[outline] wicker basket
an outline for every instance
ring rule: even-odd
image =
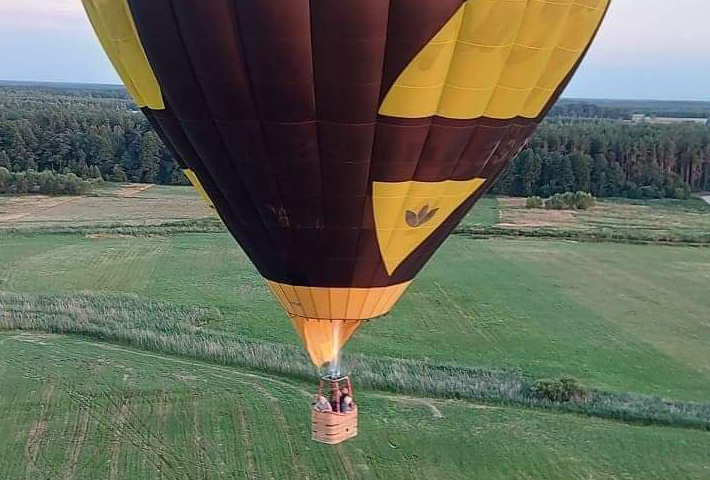
[[[357,406],[353,406],[353,409],[347,413],[325,412],[313,410],[312,415],[312,437],[314,441],[332,445],[338,444],[356,436],[358,432],[357,424],[358,414]]]
[[[335,445],[357,436],[358,430],[357,426],[358,414],[358,406],[353,402],[348,413],[340,413],[338,409],[341,388],[346,387],[349,389],[349,393],[353,398],[354,392],[349,377],[333,378],[323,377],[320,382],[318,390],[318,396],[332,392],[335,403],[334,411],[321,411],[314,408],[312,411],[312,440],[331,445]]]

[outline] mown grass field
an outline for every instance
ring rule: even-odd
[[[650,200],[604,199],[598,200],[596,206],[588,210],[566,211],[526,208],[526,198],[497,198],[496,222],[486,224],[483,220],[490,217],[491,207],[484,207],[475,211],[462,223],[456,232],[476,236],[489,236],[520,237],[619,243],[699,246],[710,247],[710,216],[708,212],[708,203],[700,195],[686,200]],[[483,200],[495,203],[496,199],[488,198]]]
[[[706,479],[710,473],[710,438],[706,432],[658,427],[636,427],[605,420],[505,407],[484,407],[458,401],[433,401],[374,394],[361,395],[361,435],[338,448],[308,442],[308,404],[310,385],[192,361],[73,338],[7,332],[0,335],[0,459],[0,479],[24,479],[238,479],[242,478],[315,479],[351,478],[364,479],[562,479],[673,478]]]
[[[391,316],[366,324],[348,347],[350,351],[398,357],[428,358],[434,361],[519,369],[532,378],[570,374],[593,386],[698,401],[710,401],[710,332],[708,283],[710,268],[710,249],[699,248],[501,238],[475,239],[454,235],[426,268]],[[297,336],[244,254],[226,233],[154,236],[86,235],[24,235],[16,233],[0,237],[0,290],[23,293],[61,293],[91,291],[135,293],[148,299],[214,307],[219,311],[209,326],[257,339],[298,344]],[[487,197],[471,216],[478,223],[497,221],[497,200]]]
[[[183,359],[114,348],[73,338],[49,337],[39,343],[13,333],[0,339],[0,415],[11,415],[13,435],[0,434],[0,458],[16,459],[8,467],[0,460],[0,478],[54,478],[31,475],[49,466],[69,478],[325,478],[710,478],[710,437],[707,432],[658,427],[637,427],[601,419],[509,407],[484,408],[464,402],[391,400],[372,392],[360,399],[367,411],[358,440],[335,450],[308,443],[306,397],[309,385],[249,377],[237,369],[188,363]],[[453,235],[389,317],[366,324],[347,348],[348,352],[508,370],[529,379],[570,375],[595,388],[710,403],[710,249],[701,247],[600,243],[500,236]],[[0,291],[31,294],[74,294],[81,291],[137,294],[139,298],[206,309],[200,321],[205,328],[254,340],[298,346],[298,337],[243,253],[226,233],[113,233],[113,225],[152,225],[167,221],[201,218],[206,214],[197,197],[187,188],[155,187],[126,197],[113,192],[33,213],[33,219],[0,221]],[[614,200],[573,219],[550,216],[547,220],[557,229],[632,228],[655,230],[669,224],[675,229],[704,230],[710,211],[703,203],[647,202],[641,205]],[[519,213],[512,223],[510,201],[485,197],[466,220],[466,225],[538,228]],[[142,440],[120,437],[114,424],[124,422],[121,407],[107,402],[114,397],[133,405]],[[72,225],[93,201],[95,215],[87,226],[106,225],[99,233],[50,234],[59,225]],[[34,424],[51,415],[55,426],[42,431],[46,438],[36,448]],[[56,381],[57,403],[44,402],[41,391],[49,376]],[[43,463],[30,472],[26,455],[41,452]],[[94,361],[99,366],[93,382],[84,373]],[[153,436],[159,434],[173,452],[170,457]],[[87,397],[93,407],[71,403]],[[273,432],[286,429],[288,435],[274,439]],[[82,420],[83,409],[95,412]],[[87,446],[75,447],[78,436]]]
[[[687,200],[660,199],[656,200],[605,199],[598,200],[596,206],[588,210],[570,211],[553,211],[541,209],[525,209],[526,198],[503,198],[499,199],[500,221],[502,226],[532,227],[545,226],[560,228],[591,229],[602,229],[607,228],[629,230],[658,232],[691,230],[710,231],[710,215],[708,215],[708,204],[697,196]]]
[[[123,185],[106,183],[85,196],[70,196],[54,197],[37,195],[5,196],[0,195],[0,230],[10,228],[37,228],[89,226],[99,224],[119,223],[123,225],[150,225],[173,221],[186,220],[208,216],[212,213],[195,194],[191,188],[186,188],[152,185],[130,184]]]

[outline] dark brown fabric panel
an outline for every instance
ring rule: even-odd
[[[251,260],[257,265],[261,265],[265,275],[274,276],[284,275],[279,271],[279,266],[273,262],[267,264],[259,253],[258,245],[254,244],[246,231],[234,215],[227,200],[213,181],[210,175],[200,161],[183,161],[184,167],[189,168],[195,173],[211,199],[220,217],[232,235],[247,253]],[[147,109],[143,110],[153,126],[165,136],[166,145],[173,151],[174,158],[189,159],[195,159],[199,156],[185,135],[181,125],[171,112],[168,104],[165,110],[155,111]]]
[[[338,124],[374,124],[380,103],[379,99],[386,42],[389,0],[343,0],[336,2],[329,0],[311,0],[314,68],[316,85],[318,122],[332,122]]]
[[[477,177],[484,178],[484,169],[486,165],[497,150],[502,140],[508,133],[510,126],[498,126],[478,125],[464,151],[451,172],[451,179],[458,180],[463,180]]]
[[[236,22],[236,14],[233,0],[210,0],[206,2],[195,2],[191,0],[171,0],[172,9],[188,59],[196,79],[204,93],[204,99],[212,120],[223,122],[237,122],[256,118],[256,110],[251,93],[248,73],[241,54],[242,50],[241,39]]]
[[[387,31],[389,0],[310,0],[311,14],[311,36],[313,55],[319,152],[324,225],[322,230],[311,232],[315,236],[321,236],[327,241],[319,241],[313,244],[311,264],[321,264],[314,273],[325,277],[316,280],[338,285],[351,285],[357,264],[356,258],[363,217],[372,214],[366,208],[366,200],[370,187],[370,171],[383,69]],[[377,250],[371,250],[369,263],[377,262]]]
[[[310,7],[308,0],[273,0],[268,2],[245,0],[234,4],[252,91],[261,121],[265,144],[283,202],[275,211],[283,224],[281,230],[272,232],[284,238],[290,235],[293,244],[288,248],[281,248],[279,254],[289,277],[304,284],[317,280],[311,278],[302,260],[312,254],[313,243],[305,241],[306,237],[296,234],[296,228],[323,228],[324,223],[322,201],[322,177],[318,147],[318,129],[316,123],[316,110]]]
[[[169,0],[131,0],[130,5],[139,34],[147,55],[160,84],[165,98],[174,112],[177,123],[173,121],[172,129],[177,137],[181,130],[196,155],[194,159],[188,160],[210,196],[219,194],[226,202],[229,213],[218,207],[222,216],[230,222],[230,231],[239,231],[239,241],[254,246],[246,252],[261,271],[280,272],[284,276],[286,271],[281,261],[267,266],[262,258],[274,257],[279,250],[292,248],[293,242],[280,235],[276,235],[265,225],[238,172],[234,166],[222,135],[215,122],[201,84],[191,62],[190,47],[197,48],[200,39],[187,40],[181,29],[180,15],[175,12]],[[210,7],[215,8],[217,14],[224,10],[223,4],[226,0],[209,2]],[[177,5],[188,8],[185,0],[174,0]],[[209,9],[203,4],[203,11]]]
[[[398,182],[412,180],[416,172],[427,138],[431,124],[431,119],[422,119],[416,124],[400,124],[389,119],[391,121],[378,123],[372,157],[371,181]]]
[[[187,167],[194,171],[203,168],[198,154],[185,132],[179,120],[174,114],[167,100],[164,100],[166,105],[165,110],[150,110],[150,115],[155,121],[159,125],[160,129],[168,139],[168,143],[177,153]]]
[[[315,121],[315,106],[309,0],[242,0],[234,2],[237,12],[237,20],[241,34],[254,96],[262,119],[269,122],[279,122],[286,123]]]
[[[413,180],[433,182],[450,179],[456,167],[470,143],[473,136],[479,127],[474,126],[454,127],[432,124],[425,144]],[[480,158],[480,152],[477,152],[476,158]]]
[[[485,177],[484,170],[485,165],[504,139],[517,139],[520,134],[526,141],[537,126],[537,121],[520,117],[510,120],[500,120],[484,118],[469,120],[451,120],[438,117],[419,119],[403,119],[380,116],[376,132],[376,139],[372,159],[372,181],[400,182],[412,180],[434,182],[449,180],[469,180],[477,176]]]

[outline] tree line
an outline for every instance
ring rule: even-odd
[[[186,180],[167,149],[142,114],[126,96],[124,90],[116,88],[85,91],[68,88],[53,90],[48,88],[0,87],[0,166],[12,172],[48,170],[65,174],[72,173],[82,178],[102,178],[108,180],[168,184],[186,184]]]
[[[693,190],[710,190],[710,166],[709,127],[695,124],[658,125],[636,124],[605,118],[574,118],[588,116],[623,117],[626,106],[617,107],[607,102],[600,106],[566,101],[560,103],[540,128],[525,150],[514,160],[494,188],[495,193],[519,196],[548,196],[569,191],[587,191],[598,197],[617,196],[642,197],[685,197]],[[0,85],[0,166],[11,172],[48,171],[75,175],[83,179],[100,178],[107,180],[170,184],[187,184],[186,180],[167,149],[122,88],[56,88]],[[691,105],[696,116],[704,106]]]
[[[623,196],[634,198],[687,198],[691,191],[710,190],[710,130],[707,126],[688,123],[665,125],[635,124],[602,119],[596,120],[577,120],[565,118],[551,118],[542,125],[527,147],[511,163],[507,170],[494,187],[494,192],[507,195],[548,197],[558,193],[582,191],[589,192],[598,197]]]
[[[584,100],[561,98],[548,114],[552,117],[585,118],[598,118],[630,120],[633,114],[642,114],[647,116],[710,119],[710,102],[694,101],[664,101],[642,100]]]

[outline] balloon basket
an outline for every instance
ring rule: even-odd
[[[352,402],[350,410],[346,413],[341,412],[339,406],[341,391],[347,387],[349,395],[353,397],[353,390],[349,377],[332,378],[324,376],[319,383],[318,396],[324,395],[330,395],[330,399],[334,404],[333,411],[322,411],[315,408],[312,411],[312,437],[314,441],[330,445],[337,445],[358,435],[358,406]]]

